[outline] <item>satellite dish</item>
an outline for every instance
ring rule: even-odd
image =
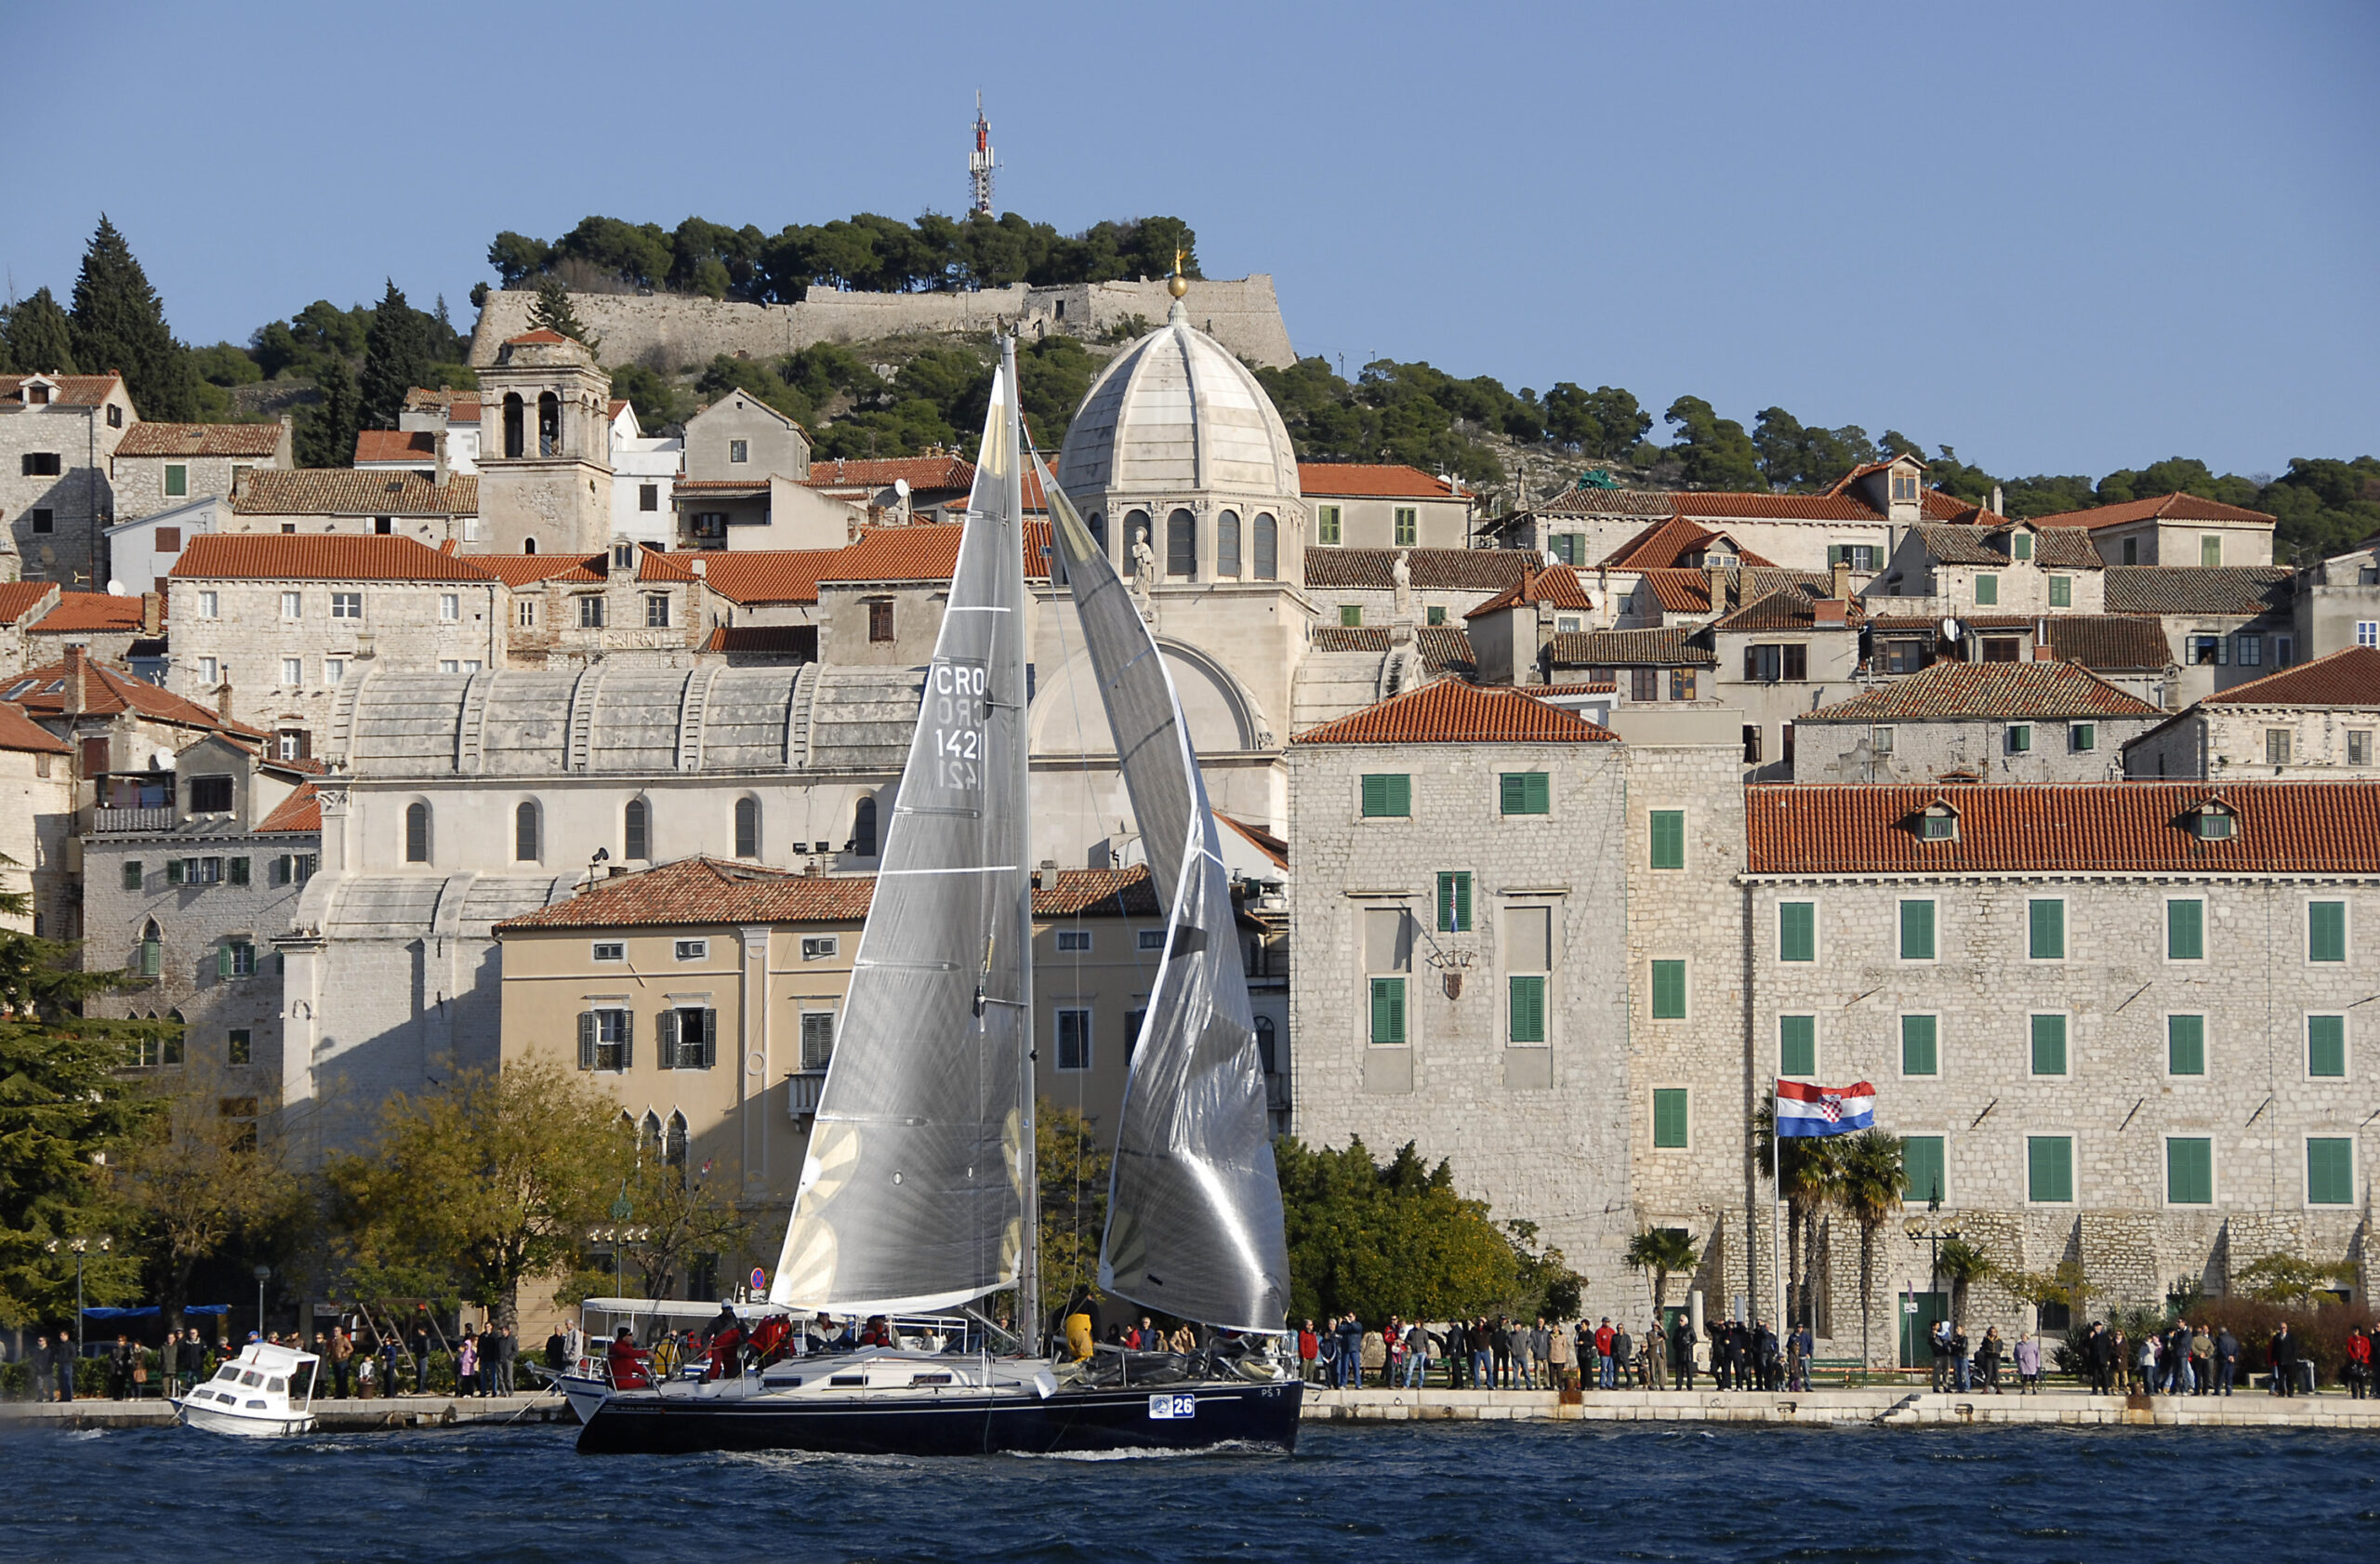
[[[1961,639],[1962,628],[1956,617],[1947,617],[1942,621],[1940,629],[1942,637],[1947,640],[1955,642]]]
[[[906,478],[896,478],[892,486],[895,496],[904,500],[907,499],[910,494],[910,485]]]
[[[107,583],[106,591],[109,596],[126,597],[131,595],[123,582],[119,579],[112,577]]]

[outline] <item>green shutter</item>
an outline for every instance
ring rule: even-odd
[[[1406,1042],[1405,1006],[1405,980],[1400,977],[1375,977],[1370,980],[1370,998],[1371,1018],[1370,1041],[1375,1044],[1401,1045]]]
[[[2063,899],[2036,899],[2030,902],[2030,957],[2041,961],[2059,961],[2065,958],[2064,903]]]
[[[656,1016],[655,1041],[655,1065],[659,1069],[673,1069],[677,1067],[679,1044],[679,1014],[673,1009],[664,1009]]]
[[[1467,871],[1441,871],[1437,877],[1438,932],[1457,933],[1469,932],[1472,927],[1472,875]]]
[[[2056,608],[2071,607],[2071,577],[2053,575],[2049,579],[2049,605]]]
[[[1658,1088],[1653,1091],[1653,1143],[1656,1148],[1686,1148],[1688,1144],[1688,1091],[1683,1088]]]
[[[2168,1017],[2168,1074],[2178,1076],[2201,1076],[2205,1075],[2204,1016],[2195,1014],[2175,1014]]]
[[[1686,1014],[1686,963],[1682,961],[1655,961],[1651,963],[1653,1019],[1685,1019]]]
[[[1513,975],[1508,978],[1510,995],[1509,1040],[1514,1043],[1541,1043],[1546,1040],[1545,1019],[1545,977],[1541,975]]]
[[[2062,1076],[2068,1074],[2068,1018],[2062,1014],[2034,1014],[2030,1018],[2031,1055],[2031,1073],[2036,1076]]]
[[[166,868],[166,877],[168,884],[181,884],[187,882],[187,868],[189,860],[177,858],[167,860]]]
[[[1404,774],[1371,774],[1362,776],[1362,814],[1369,817],[1408,817],[1410,813],[1410,776]]]
[[[2307,1143],[2307,1202],[2325,1205],[2345,1205],[2353,1203],[2353,1143],[2350,1137],[2309,1137]]]
[[[2204,958],[2204,903],[2196,899],[2178,899],[2167,902],[2168,942],[2168,959],[2175,961],[2197,961]]]
[[[1923,1203],[1939,1194],[1947,1199],[1945,1141],[1941,1135],[1911,1135],[1903,1137],[1903,1182],[1906,1200],[1911,1203]]]
[[[227,873],[229,884],[245,885],[251,883],[251,860],[246,856],[231,857],[227,862]]]
[[[1790,1077],[1808,1077],[1817,1075],[1815,1016],[1797,1014],[1779,1016],[1778,1074]]]
[[[1933,1076],[1938,1074],[1938,1022],[1936,1016],[1929,1014],[1911,1014],[1901,1017],[1901,1073],[1906,1076]]]
[[[121,869],[122,889],[136,892],[143,890],[143,865],[139,861],[125,861]]]
[[[2073,1199],[2072,1141],[2067,1136],[2030,1136],[2027,1141],[2029,1200],[2040,1203],[2070,1203]]]
[[[2344,962],[2347,959],[2347,904],[2342,901],[2315,901],[2308,906],[2308,960],[2315,962]]]
[[[590,1070],[596,1067],[597,1019],[593,1012],[582,1012],[577,1015],[578,1045],[578,1069]]]
[[[1936,914],[1935,903],[1930,900],[1902,900],[1899,905],[1900,927],[1899,956],[1903,961],[1931,961],[1936,955],[1935,921]]]
[[[1502,774],[1501,777],[1501,812],[1507,815],[1550,814],[1550,775],[1542,772]]]
[[[1997,577],[1990,574],[1978,574],[1975,578],[1975,601],[1977,605],[1988,606],[1997,604]]]
[[[2212,1140],[2204,1137],[2174,1137],[2166,1141],[2166,1200],[2169,1204],[2213,1204]]]
[[[1655,869],[1683,869],[1685,854],[1685,812],[1681,810],[1655,810],[1650,815],[1651,855],[1650,867]]]
[[[227,980],[233,974],[233,950],[228,943],[218,947],[217,965],[218,980]]]
[[[1815,903],[1792,901],[1780,903],[1778,909],[1778,960],[1782,962],[1814,962],[1816,958]]]
[[[2347,1073],[2346,1019],[2343,1014],[2307,1016],[2307,1076],[2319,1078],[2344,1078]]]

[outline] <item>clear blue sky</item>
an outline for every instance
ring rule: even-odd
[[[760,225],[961,207],[972,91],[984,87],[1003,164],[999,205],[1072,230],[1104,218],[1170,212],[1193,221],[1209,275],[1271,272],[1301,351],[1416,360],[1542,389],[1558,379],[1626,386],[1656,411],[1688,392],[1745,421],[1776,404],[1805,421],[1897,429],[2002,473],[2103,471],[2185,453],[2240,472],[2280,471],[2290,457],[2380,451],[2379,8],[2368,4],[1861,6],[1331,5],[48,5],[11,8],[12,149],[0,166],[0,257],[16,289],[67,288],[100,209],[124,228],[187,339],[234,338],[315,298],[371,300],[390,274],[420,304],[443,289],[459,317],[497,229],[553,237],[591,211],[671,225],[688,214]]]

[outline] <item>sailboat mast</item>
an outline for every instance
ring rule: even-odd
[[[1018,862],[1027,871],[1021,875],[1015,936],[1023,943],[1019,991],[1023,1008],[1018,1084],[1022,1175],[1022,1218],[1018,1266],[1019,1332],[1034,1351],[1039,1350],[1041,1327],[1036,1060],[1032,974],[1033,886],[1030,792],[1029,728],[1025,720],[1025,606],[1033,601],[1028,588],[1018,592],[1009,629],[1013,653],[1007,670],[1014,680],[1010,696],[1019,704],[1018,740],[1012,747],[1013,792],[1020,813]],[[1001,375],[1006,387],[1010,463],[1002,479],[1007,515],[1014,520],[1019,534],[1011,540],[1011,560],[1021,574],[1026,530],[1022,493],[1025,453],[1014,336],[1001,337]]]

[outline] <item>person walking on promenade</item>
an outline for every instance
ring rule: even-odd
[[[1597,1387],[1602,1390],[1610,1390],[1616,1387],[1616,1372],[1612,1355],[1617,1334],[1607,1316],[1600,1319],[1594,1337],[1597,1359]]]
[[[1575,1388],[1573,1371],[1575,1361],[1574,1340],[1570,1332],[1556,1324],[1544,1334],[1547,1366],[1547,1377],[1552,1387],[1564,1392]]]
[[[1515,1387],[1514,1331],[1509,1317],[1499,1315],[1491,1327],[1490,1339],[1494,1360],[1494,1384],[1497,1388],[1511,1389]]]
[[[159,1348],[159,1369],[161,1395],[170,1398],[178,1392],[178,1362],[181,1351],[181,1340],[178,1332],[169,1330],[165,1333]]]
[[[2268,1352],[2270,1368],[2270,1394],[2285,1398],[2294,1395],[2296,1381],[2295,1361],[2297,1353],[2295,1341],[2284,1321],[2269,1339]]]
[[[1693,1354],[1695,1343],[1687,1313],[1681,1309],[1673,1324],[1670,1338],[1671,1369],[1674,1390],[1690,1391],[1694,1389],[1695,1369]]]
[[[1983,1386],[1990,1394],[2002,1394],[1999,1379],[2003,1345],[1995,1325],[1988,1328],[1985,1337],[1977,1349],[1976,1360]]]
[[[2029,1332],[2021,1332],[2013,1351],[2013,1360],[2017,1379],[2017,1388],[2020,1395],[2030,1393],[2038,1394],[2041,1388],[2041,1371],[2042,1361],[2040,1342]]]
[[[1320,1343],[1313,1319],[1309,1318],[1303,1320],[1297,1333],[1297,1347],[1301,1378],[1309,1383],[1317,1382],[1319,1374]],[[1144,1341],[1141,1350],[1150,1350]]]
[[[1814,1331],[1806,1321],[1792,1332],[1796,1366],[1792,1388],[1805,1393],[1811,1389],[1811,1374],[1815,1351]]]
[[[2215,1333],[2213,1347],[2213,1366],[2216,1386],[2214,1393],[2225,1397],[2232,1396],[2241,1351],[2241,1344],[2228,1326],[2219,1327]]]
[[[1970,1393],[1972,1386],[1971,1343],[1963,1330],[1953,1332],[1950,1344],[1952,1388],[1959,1394]]]
[[[1337,1331],[1339,1385],[1341,1388],[1361,1387],[1364,1332],[1359,1318],[1352,1310],[1340,1320]]]
[[[1637,1366],[1635,1362],[1635,1344],[1623,1322],[1614,1332],[1612,1350],[1613,1354],[1614,1387],[1634,1388],[1637,1383]]]
[[[2110,1394],[2115,1346],[2110,1333],[2104,1321],[2094,1321],[2086,1336],[2082,1349],[2083,1364],[2090,1376],[2092,1393],[2101,1395]]]
[[[411,1341],[416,1395],[427,1394],[428,1372],[431,1344],[431,1336],[426,1321],[417,1321],[412,1334]]]
[[[194,1326],[186,1331],[179,1365],[180,1387],[185,1393],[193,1388],[205,1372],[206,1347]]]
[[[2353,1331],[2347,1337],[2346,1364],[2344,1372],[2351,1399],[2365,1399],[2372,1362],[2372,1345],[2370,1337],[2362,1331]]]
[[[107,1359],[107,1399],[123,1400],[131,1398],[132,1370],[139,1358],[127,1333],[119,1332]]]
[[[1401,1384],[1403,1387],[1418,1389],[1425,1383],[1428,1363],[1430,1336],[1425,1326],[1417,1320],[1408,1327],[1405,1332]]]
[[[456,1354],[456,1394],[459,1397],[473,1397],[479,1393],[479,1376],[480,1348],[476,1335],[469,1327],[466,1327]]]
[[[508,1396],[515,1393],[515,1366],[519,1353],[519,1341],[512,1329],[507,1326],[499,1330],[498,1336],[499,1350],[498,1368],[500,1393]]]
[[[1470,1384],[1473,1388],[1493,1388],[1493,1335],[1489,1320],[1483,1315],[1475,1319],[1471,1327],[1469,1340],[1471,1350]]]
[[[1519,1388],[1537,1390],[1539,1359],[1535,1349],[1536,1335],[1534,1328],[1515,1322],[1512,1331],[1513,1359]]]
[[[1945,1389],[1950,1376],[1950,1359],[1951,1330],[1949,1320],[1945,1318],[1934,1321],[1929,1333],[1929,1346],[1932,1373],[1931,1388],[1934,1393],[1940,1393]]]
[[[2202,1323],[2192,1332],[2189,1347],[2191,1366],[2196,1385],[2195,1395],[2203,1396],[2210,1394],[2212,1386],[2212,1365],[2213,1337]]]

